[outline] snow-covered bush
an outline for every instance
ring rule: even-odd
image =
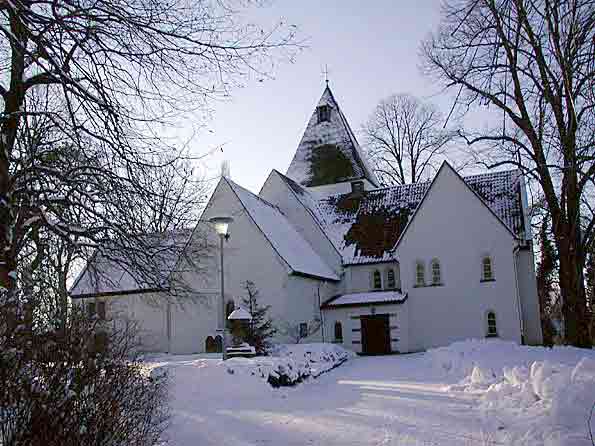
[[[274,387],[289,386],[295,385],[310,377],[316,378],[321,374],[338,366],[350,358],[355,354],[335,344],[319,343],[284,345],[276,345],[270,350],[271,355],[267,357],[250,359],[236,358],[226,361],[225,364],[229,373],[249,370],[250,374],[261,377]]]

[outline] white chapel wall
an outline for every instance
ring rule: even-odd
[[[518,299],[514,274],[513,237],[505,228],[462,182],[450,168],[444,167],[439,175],[397,249],[396,253],[400,262],[403,291],[409,292],[409,342],[411,350],[420,350],[448,344],[461,339],[486,337],[487,332],[486,316],[489,309],[496,313],[499,338],[521,342]],[[415,287],[415,261],[422,261],[425,266],[426,283],[431,281],[431,259],[438,259],[440,263],[443,286]],[[482,282],[482,259],[485,254],[492,258],[495,277],[494,282]]]

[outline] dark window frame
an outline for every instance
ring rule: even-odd
[[[317,108],[317,122],[319,123],[326,122],[330,122],[331,112],[331,107],[328,105],[322,105]]]
[[[489,256],[484,256],[483,258],[482,256],[482,261],[481,265],[482,269],[481,281],[484,282],[495,281],[495,278],[493,266],[493,261],[491,257]],[[487,270],[488,274],[485,274]]]
[[[97,313],[97,306],[95,301],[90,301],[92,302],[87,302],[87,314],[89,318],[90,318],[94,317]]]
[[[104,301],[97,301],[96,304],[96,310],[98,317],[102,320],[106,320],[106,302]]]
[[[424,287],[425,285],[425,266],[423,262],[421,261],[417,261],[415,265],[415,287]]]
[[[334,325],[334,338],[335,342],[343,342],[343,335],[342,324],[340,321],[336,321]]]
[[[391,268],[387,270],[387,281],[386,288],[389,289],[395,289],[396,287],[396,280],[395,269]]]
[[[364,192],[365,188],[364,187],[364,182],[362,181],[355,181],[351,183],[352,189],[352,193],[360,194]]]
[[[431,274],[431,282],[433,286],[441,285],[443,280],[443,275],[440,261],[437,259],[433,259],[431,262],[430,266],[431,266],[430,270]]]
[[[381,290],[382,288],[382,276],[379,270],[375,269],[372,273],[372,286],[374,290]]]
[[[486,315],[486,325],[487,331],[486,337],[498,337],[497,320],[497,319],[496,315],[494,311],[488,311]]]
[[[308,335],[308,324],[307,322],[303,322],[299,324],[299,337],[302,338],[306,338]]]

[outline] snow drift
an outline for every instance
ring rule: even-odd
[[[510,444],[558,446],[574,446],[591,445],[589,426],[595,433],[595,419],[591,418],[595,397],[595,351],[569,347],[557,347],[551,348],[519,346],[513,343],[496,340],[469,340],[428,351],[427,357],[433,369],[459,383],[446,387],[447,391],[475,392],[480,398],[480,408],[486,422],[492,426],[493,430],[501,433],[504,441]]]

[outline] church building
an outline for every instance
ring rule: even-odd
[[[222,176],[196,227],[189,239],[205,233],[213,240],[217,240],[208,220],[216,216],[231,216],[230,237],[224,243],[225,298],[229,309],[239,306],[246,295],[246,281],[253,282],[261,305],[271,305],[269,313],[277,329],[278,342],[335,342],[362,354],[376,354],[419,351],[465,339],[496,337],[521,343],[540,344],[542,340],[535,275],[533,246],[527,211],[527,195],[522,175],[516,169],[462,177],[445,161],[431,181],[382,188],[328,85],[312,114],[286,174],[273,170],[257,195]],[[83,304],[102,305],[113,318],[134,318],[141,325],[145,350],[187,353],[210,351],[216,343],[221,308],[219,255],[195,260],[203,266],[194,273],[184,272],[194,297],[181,303],[165,298],[165,291],[146,289],[130,280],[110,281],[109,287],[97,281],[91,284],[88,266],[70,291],[74,300]]]

